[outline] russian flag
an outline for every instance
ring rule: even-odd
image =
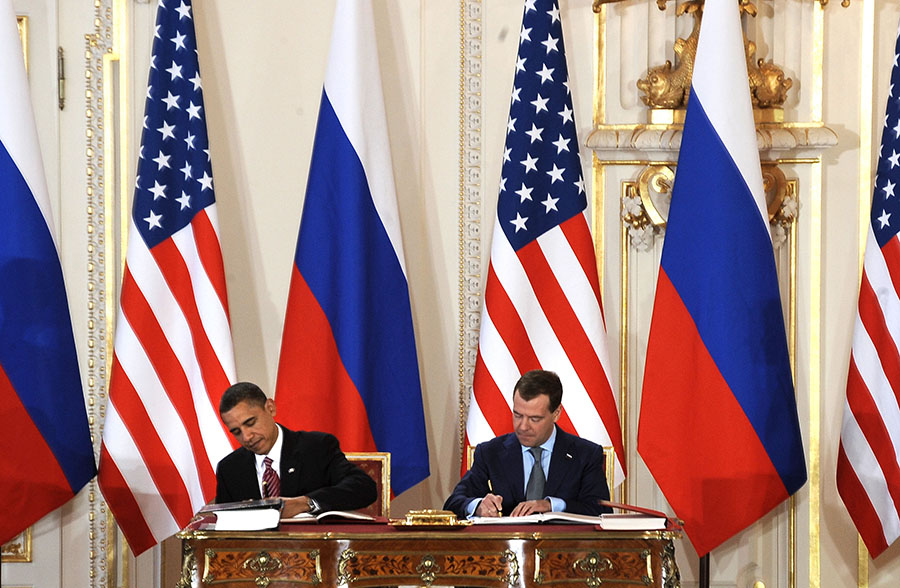
[[[62,271],[56,245],[48,195],[12,0],[0,0],[0,145],[0,270],[0,420],[4,425],[4,433],[0,439],[0,503],[4,512],[0,519],[0,545],[73,497],[96,474],[95,463]]]
[[[338,0],[332,38],[288,300],[276,388],[279,421],[291,428],[326,431],[337,435],[344,451],[390,451],[393,493],[397,495],[429,476],[423,405],[377,51],[371,2],[367,0]]]
[[[659,273],[645,367],[637,448],[700,556],[705,554],[765,514],[805,484],[806,471],[754,125],[738,5],[732,0],[710,0],[705,4],[691,90]]]

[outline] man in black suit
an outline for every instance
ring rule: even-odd
[[[327,433],[289,430],[275,422],[275,401],[266,397],[259,387],[249,382],[240,382],[228,388],[220,401],[219,410],[222,421],[242,446],[221,460],[217,467],[217,503],[256,499],[272,494],[272,489],[279,489],[276,495],[284,498],[283,516],[290,517],[303,512],[315,513],[332,510],[353,510],[363,508],[373,503],[377,497],[375,482],[359,468],[347,460],[340,448],[337,438]]]
[[[521,377],[514,388],[512,413],[514,432],[497,437],[476,447],[472,466],[459,483],[445,503],[444,509],[453,511],[461,518],[472,516],[502,516],[504,511],[512,517],[550,511],[561,511],[592,515],[611,511],[598,505],[598,500],[609,500],[609,490],[605,479],[603,450],[599,445],[567,433],[555,425],[561,411],[562,385],[556,373],[542,370],[532,370]]]

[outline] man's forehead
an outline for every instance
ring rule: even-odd
[[[514,407],[520,414],[545,414],[549,413],[549,406],[550,400],[548,394],[539,394],[528,401],[519,395],[518,391],[516,391],[513,398],[514,402]]]

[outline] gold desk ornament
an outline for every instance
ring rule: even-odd
[[[392,524],[397,527],[404,528],[416,527],[426,530],[430,528],[438,528],[461,527],[471,525],[471,521],[465,520],[459,520],[453,512],[444,510],[428,509],[421,509],[419,510],[409,510],[404,519],[393,520]]]

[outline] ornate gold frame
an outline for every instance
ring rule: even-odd
[[[21,533],[0,547],[0,560],[4,563],[29,563],[33,561],[32,550],[32,539],[33,527],[30,526]]]

